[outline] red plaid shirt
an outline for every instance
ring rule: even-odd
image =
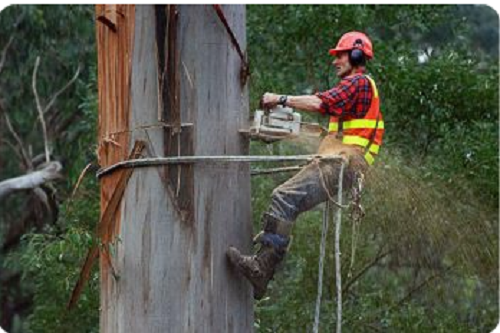
[[[361,73],[357,73],[343,78],[338,85],[327,91],[315,94],[322,100],[320,107],[320,113],[327,114],[334,116],[349,115],[356,118],[363,118],[368,111],[372,100],[372,89],[369,80]]]

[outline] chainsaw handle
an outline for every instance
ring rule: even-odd
[[[262,95],[262,96],[260,100],[260,107],[264,110],[271,110],[279,106],[279,95],[272,93],[267,92]],[[270,99],[270,101],[265,102],[266,99]]]
[[[264,104],[264,97],[263,95],[260,99],[259,104],[259,108],[263,110],[265,113],[266,114],[271,113],[272,108],[269,107]]]

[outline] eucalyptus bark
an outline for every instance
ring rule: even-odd
[[[229,244],[251,250],[250,170],[248,164],[211,164],[199,163],[134,169],[126,187],[115,223],[116,227],[107,237],[112,247],[110,260],[101,259],[101,332],[253,332],[253,306],[251,286],[228,266],[225,253]],[[99,156],[101,167],[106,167],[124,160],[137,140],[146,142],[145,157],[240,155],[248,153],[248,141],[237,132],[248,122],[248,89],[240,83],[241,60],[212,6],[136,6],[106,5],[96,7],[98,16],[99,94]],[[245,46],[245,7],[228,5],[221,7],[240,45]],[[101,177],[103,212],[121,169]],[[112,276],[113,269],[119,277]]]

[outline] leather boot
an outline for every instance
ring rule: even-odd
[[[247,278],[254,288],[254,298],[258,300],[262,299],[266,292],[268,284],[272,280],[277,266],[281,263],[285,256],[288,243],[288,237],[280,235],[266,233],[261,238],[261,247],[256,255],[242,255],[238,249],[234,247],[229,247],[227,254],[229,260],[233,266]]]

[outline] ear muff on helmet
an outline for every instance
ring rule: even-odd
[[[363,47],[363,41],[360,39],[356,39],[356,40],[353,45],[353,49],[349,52],[349,61],[351,65],[351,66],[356,67],[356,66],[365,65],[366,61],[365,55],[361,48]]]

